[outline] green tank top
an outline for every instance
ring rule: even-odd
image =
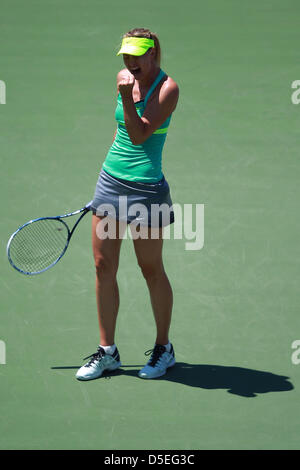
[[[133,145],[125,127],[122,98],[119,92],[117,99],[117,105],[115,113],[115,117],[118,124],[115,140],[109,150],[102,167],[105,171],[115,177],[132,181],[138,181],[148,183],[160,181],[163,177],[162,168],[162,150],[164,145],[171,116],[171,114],[162,125],[141,145]],[[158,84],[166,74],[161,69],[159,74],[151,86],[144,100],[135,103],[135,107],[138,115],[142,117],[149,98]]]

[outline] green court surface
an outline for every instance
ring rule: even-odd
[[[0,449],[299,449],[299,408],[300,364],[292,363],[292,342],[300,339],[299,292],[299,228],[299,137],[300,105],[292,104],[292,81],[300,80],[299,57],[299,2],[295,0],[223,0],[179,2],[172,0],[146,2],[87,0],[2,0],[0,20],[0,78],[6,85],[6,104],[0,104],[1,213],[1,297],[0,338],[6,345],[6,364],[0,364]],[[95,381],[81,383],[75,379],[76,369],[83,364],[82,358],[94,352],[99,342],[89,215],[81,223],[64,258],[54,268],[38,276],[25,276],[12,269],[6,258],[6,243],[11,233],[24,222],[35,217],[60,214],[80,208],[92,198],[98,174],[115,131],[116,74],[122,66],[122,59],[115,55],[123,33],[141,25],[155,31],[160,36],[163,60],[162,67],[180,86],[180,101],[171,122],[163,157],[163,170],[170,187],[174,204],[204,204],[204,248],[187,251],[184,238],[164,241],[164,264],[174,292],[173,318],[170,337],[175,349],[177,364],[163,379],[143,382],[136,374],[147,359],[143,352],[153,347],[155,332],[149,294],[135,257],[132,240],[123,240],[118,278],[121,300],[116,340],[123,364],[122,370]]]

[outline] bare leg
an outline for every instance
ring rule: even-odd
[[[122,240],[119,222],[116,221],[117,225],[117,239],[108,238],[104,239],[99,239],[99,234],[102,230],[101,223],[103,227],[105,222],[105,218],[93,215],[92,220],[92,244],[96,270],[96,294],[98,317],[100,332],[100,345],[107,346],[114,344],[114,338],[116,325],[116,321],[119,307],[119,291],[117,281],[117,274],[119,261],[120,249]]]
[[[150,239],[150,233],[148,239],[137,238],[133,241],[134,247],[138,262],[148,287],[157,330],[156,343],[164,345],[168,343],[169,339],[168,335],[171,321],[173,302],[173,293],[170,283],[163,266],[162,253],[163,242],[162,235],[162,229],[160,229],[160,235],[159,239]]]

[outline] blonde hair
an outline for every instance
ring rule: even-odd
[[[149,29],[141,28],[135,28],[125,33],[127,34],[124,34],[123,38],[128,37],[140,37],[144,38],[153,39],[156,53],[155,56],[155,60],[157,65],[160,66],[161,60],[161,49],[158,37],[157,37],[156,33],[151,32]]]

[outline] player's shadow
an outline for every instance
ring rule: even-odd
[[[293,390],[294,388],[293,384],[289,381],[289,377],[274,374],[269,372],[231,366],[226,366],[199,364],[190,364],[182,362],[177,362],[174,367],[170,368],[164,376],[154,380],[164,380],[182,384],[188,386],[206,389],[224,389],[232,394],[248,398],[255,397],[259,394],[274,392],[281,392]],[[126,375],[138,378],[138,372],[142,366],[133,366],[125,365],[113,372],[105,373],[99,380],[106,378],[111,378],[121,375]],[[74,369],[80,366],[51,367],[53,369]],[[131,369],[131,367],[140,367],[137,369]]]
[[[176,365],[168,370],[166,375],[156,380],[162,380],[179,383],[184,385],[206,389],[226,389],[229,393],[240,396],[250,398],[264,393],[290,391],[294,388],[288,377],[274,374],[273,373],[240,367],[199,364],[190,364],[182,362],[177,362]],[[115,373],[136,376],[137,370],[120,370]]]
[[[255,397],[259,394],[273,392],[278,392],[289,391],[294,388],[288,377],[274,374],[269,372],[239,367],[199,364],[190,364],[182,362],[178,362],[173,368],[168,370],[165,380],[205,389],[227,389],[228,393],[245,397]]]

